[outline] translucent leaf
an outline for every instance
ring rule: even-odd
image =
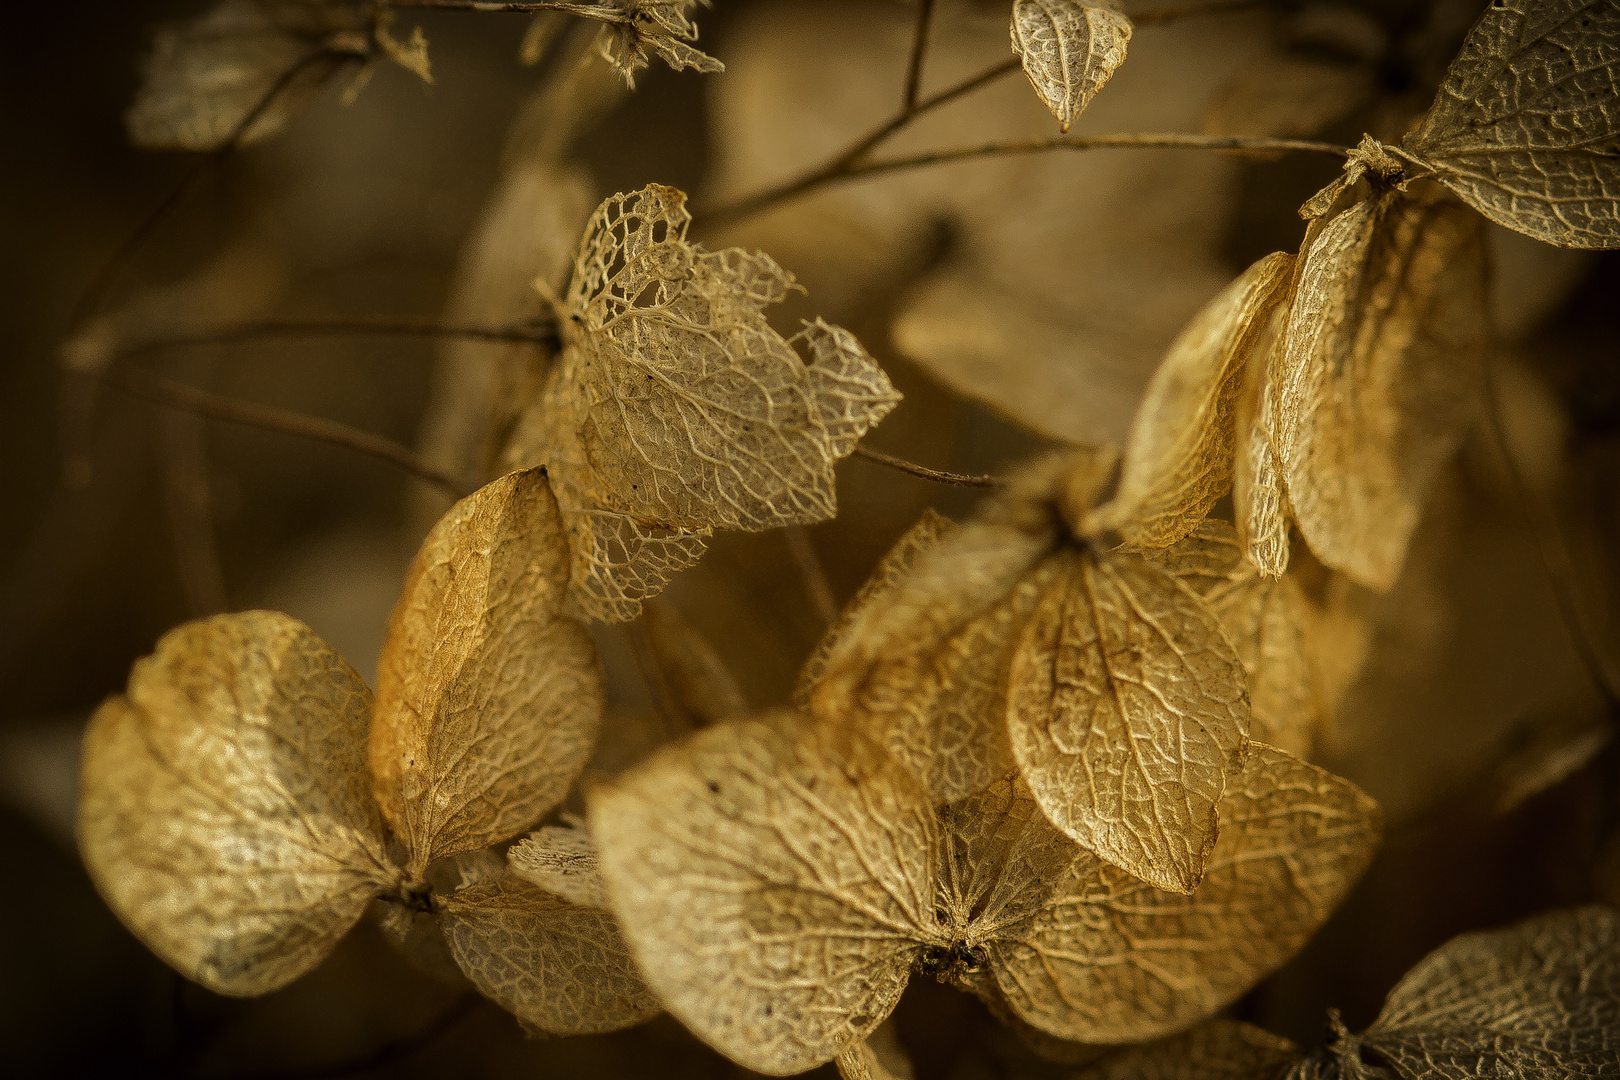
[[[213,150],[224,145],[257,107],[262,112],[237,139],[242,146],[278,133],[294,115],[310,104],[326,81],[346,64],[364,59],[368,46],[366,32],[349,5],[328,0],[224,0],[194,21],[161,27],[143,67],[143,84],[125,119],[133,143],[150,149]]]
[[[715,527],[754,530],[825,520],[837,513],[833,467],[900,399],[884,374],[851,334],[817,320],[788,340],[769,327],[762,308],[784,299],[793,279],[766,255],[730,249],[710,253],[686,242],[685,195],[671,187],[654,186],[604,201],[587,225],[564,306],[564,351],[544,401],[560,502],[575,546],[573,596],[580,609],[598,617],[622,618],[695,552],[690,543]]]
[[[1008,1004],[1027,1022],[1061,1038],[1110,1044],[1159,1037],[1214,1014],[1288,959],[1324,921],[1371,861],[1380,827],[1376,805],[1353,785],[1270,747],[1256,743],[1221,803],[1222,828],[1198,892],[1191,898],[1158,890],[1084,852],[1077,858],[1043,909],[994,945],[994,972]]]
[[[518,1017],[528,1027],[553,1034],[578,1034],[614,1030],[644,1021],[661,1009],[637,973],[612,917],[604,911],[575,906],[509,873],[459,890],[441,899],[441,920],[452,955],[479,991]]]
[[[1060,828],[1096,855],[1159,887],[1189,894],[1199,884],[1217,829],[1216,811],[1229,773],[1241,765],[1249,720],[1245,671],[1215,616],[1190,589],[1137,555],[1069,549],[1047,558],[1053,574],[1019,639],[1011,663],[1006,713],[1013,755],[1046,815]]]
[[[927,794],[916,780],[870,740],[841,725],[815,725],[785,714],[770,721],[748,721],[707,729],[681,746],[664,749],[632,773],[589,794],[589,819],[610,897],[641,971],[668,1010],[705,1041],[745,1067],[776,1076],[799,1072],[825,1062],[870,1033],[895,1005],[933,921],[930,879],[938,829]]]
[[[1430,487],[1463,436],[1476,395],[1486,339],[1484,250],[1479,219],[1449,199],[1388,193],[1362,200],[1321,227],[1302,266],[1281,352],[1272,358],[1253,480],[1259,489],[1280,475],[1296,523],[1321,561],[1376,589],[1393,586]],[[1249,537],[1275,535],[1276,492],[1273,488],[1270,525],[1249,525]],[[1283,559],[1257,559],[1263,570],[1280,572]]]
[[[1114,529],[1131,545],[1154,548],[1167,547],[1193,530],[1232,484],[1237,408],[1249,360],[1285,296],[1295,259],[1279,252],[1258,261],[1202,309],[1177,338],[1150,383],[1133,422],[1116,496],[1081,520],[1081,533],[1091,535]]]
[[[1246,556],[1234,529],[1224,521],[1204,520],[1193,533],[1171,548],[1146,555],[1199,595],[1219,619],[1248,676],[1251,737],[1300,757],[1308,756],[1321,721],[1320,697],[1313,687],[1311,653],[1305,630],[1314,614],[1293,577],[1272,578],[1261,575]]]
[[[135,935],[182,974],[219,993],[249,997],[279,988],[317,965],[363,913],[371,898],[400,879],[383,852],[383,824],[367,778],[364,743],[370,696],[360,677],[304,624],[277,612],[248,612],[189,622],[162,637],[154,654],[135,664],[126,695],[109,698],[92,718],[84,741],[78,832],[81,851],[96,887]]]
[[[544,827],[518,842],[506,853],[512,874],[577,906],[606,910],[609,904],[600,876],[597,851],[581,821],[570,824]]]
[[[914,1071],[904,1049],[899,1043],[892,1019],[883,1023],[869,1036],[839,1055],[835,1060],[840,1077],[844,1080],[914,1080]]]
[[[601,55],[633,86],[635,72],[647,66],[650,53],[656,53],[674,70],[693,69],[703,73],[724,72],[724,65],[691,45],[698,37],[698,28],[688,15],[701,0],[610,0],[605,4],[562,5],[560,10],[578,10],[583,14],[597,13],[605,7],[622,13],[623,22],[616,20],[603,27],[598,45]]]
[[[1108,2],[1082,3],[1077,0],[1015,0],[1011,28],[1013,50],[1020,56],[1025,73],[1039,96],[1060,123],[1064,133],[1124,60],[1133,28],[1131,21]]]
[[[1282,1069],[1299,1057],[1299,1049],[1288,1040],[1257,1027],[1234,1020],[1218,1019],[1206,1022],[1182,1034],[1117,1051],[1073,1075],[1071,1080],[1275,1080]]]
[[[1610,1076],[1620,1060],[1620,912],[1597,905],[1542,914],[1507,929],[1460,935],[1429,955],[1406,974],[1391,993],[1377,1021],[1357,1040],[1389,1062],[1405,1080],[1474,1080],[1487,1077],[1562,1078]]]
[[[1403,140],[1403,154],[1433,170],[1437,179],[1490,219],[1506,227],[1563,247],[1620,248],[1620,9],[1610,0],[1501,0],[1486,7],[1445,76],[1434,103],[1420,126]]]
[[[455,505],[428,535],[411,566],[380,659],[369,755],[380,805],[410,857],[410,870],[418,879],[433,858],[485,847],[535,822],[562,799],[589,756],[600,720],[604,691],[592,641],[583,626],[557,615],[567,578],[567,550],[543,468],[504,476]]]

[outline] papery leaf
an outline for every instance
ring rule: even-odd
[[[1221,804],[1221,832],[1196,895],[1186,897],[1157,889],[1085,852],[1076,859],[1043,909],[992,946],[993,968],[1009,1006],[1029,1023],[1061,1038],[1111,1044],[1160,1037],[1213,1014],[1283,963],[1314,933],[1369,864],[1380,832],[1377,806],[1353,785],[1268,746],[1254,744],[1244,771],[1234,778]]]
[[[604,691],[592,641],[583,626],[558,615],[567,579],[567,549],[544,469],[535,469],[498,479],[455,505],[433,529],[410,567],[380,658],[377,698],[370,738],[370,759],[380,805],[409,854],[411,872],[419,877],[433,858],[485,847],[535,822],[563,798],[589,756],[600,720]]]
[[[1286,1039],[1249,1024],[1227,1019],[1214,1019],[1173,1037],[1120,1049],[1073,1075],[1070,1080],[1276,1080],[1280,1071],[1299,1057],[1299,1048]]]
[[[1130,20],[1108,2],[1083,3],[1078,0],[1016,0],[1013,8],[1011,30],[1013,49],[1020,56],[1025,73],[1039,96],[1067,132],[1075,119],[1124,61],[1133,26]]]
[[[544,827],[516,843],[506,854],[512,874],[577,906],[606,910],[609,905],[600,876],[598,854],[582,822]]]
[[[98,890],[135,935],[182,974],[219,993],[243,996],[265,994],[299,977],[324,959],[380,890],[397,885],[400,875],[384,855],[383,824],[367,776],[364,741],[371,695],[355,671],[305,625],[280,613],[255,611],[188,622],[161,638],[154,654],[133,666],[127,694],[109,698],[90,721],[83,749],[78,829],[81,852]]]
[[[1385,1060],[1406,1080],[1474,1080],[1487,1077],[1562,1078],[1611,1076],[1620,1060],[1620,911],[1595,905],[1543,914],[1506,929],[1461,935],[1436,950],[1410,970],[1393,989],[1377,1021],[1357,1040]]]
[[[1434,171],[1435,177],[1485,216],[1508,228],[1563,247],[1620,248],[1620,6],[1612,0],[1500,0],[1488,6],[1470,32],[1421,125],[1402,141],[1402,154]]]
[[[666,748],[631,773],[590,793],[589,820],[610,897],[639,967],[668,1010],[707,1042],[741,1065],[773,1075],[787,1075],[829,1060],[874,1029],[895,1005],[933,920],[930,879],[938,830],[927,794],[916,779],[870,740],[843,725],[814,724],[788,715],[711,727],[680,746]]]
[[[1374,588],[1387,589],[1395,582],[1430,486],[1463,435],[1476,395],[1486,339],[1484,250],[1479,219],[1449,199],[1387,192],[1360,201],[1319,229],[1301,268],[1283,345],[1272,362],[1252,460],[1256,489],[1272,482],[1272,469],[1286,485],[1287,503],[1306,540],[1321,561]],[[1262,526],[1251,515],[1249,537],[1276,535],[1277,492],[1273,487]],[[1256,560],[1264,571],[1279,573],[1287,555]]]
[[[1231,486],[1237,435],[1236,410],[1250,359],[1286,294],[1294,258],[1281,252],[1262,258],[1205,306],[1179,335],[1150,382],[1142,405],[1138,408],[1125,451],[1118,491],[1111,501],[1082,516],[1080,531],[1087,536],[1114,529],[1132,546],[1166,548],[1193,530]]]
[[[1241,766],[1248,726],[1247,675],[1215,616],[1189,588],[1135,554],[1061,550],[1046,560],[1054,572],[1017,644],[1008,678],[1007,723],[1014,757],[1044,811],[1058,827],[1100,857],[1161,888],[1191,893],[1200,881],[1217,829],[1216,810],[1229,772]]]
[[[610,0],[606,5],[599,3],[563,4],[561,10],[579,10],[580,14],[592,15],[605,7],[623,12],[623,21],[614,21],[604,26],[598,41],[599,52],[624,78],[633,88],[635,72],[647,66],[649,53],[656,53],[674,70],[693,69],[703,73],[724,72],[724,64],[690,45],[698,36],[698,28],[688,15],[701,0]]]
[[[452,955],[479,991],[518,1017],[528,1027],[552,1034],[578,1034],[616,1030],[645,1020],[660,1011],[660,1005],[640,978],[611,915],[604,911],[576,906],[508,873],[461,889],[441,899],[441,920]]]
[[[892,1019],[882,1024],[869,1036],[839,1055],[835,1061],[841,1080],[914,1080],[914,1071],[904,1049],[900,1044],[895,1032],[895,1025]]]

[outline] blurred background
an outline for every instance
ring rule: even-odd
[[[532,278],[562,282],[582,217],[603,195],[661,181],[711,206],[816,165],[892,114],[900,100],[913,8],[897,0],[842,3],[722,0],[696,17],[725,74],[672,73],[656,60],[627,94],[599,71],[576,74],[566,34],[535,67],[518,63],[524,15],[403,12],[430,40],[434,85],[385,64],[351,105],[338,79],[279,135],[227,157],[198,177],[85,314],[75,311],[116,250],[197,166],[198,156],[133,150],[122,126],[155,25],[200,14],[202,4],[170,0],[128,5],[30,5],[13,13],[0,66],[3,137],[0,398],[0,838],[12,870],[0,889],[0,1027],[12,1076],[745,1076],[665,1017],[613,1036],[534,1041],[497,1008],[415,971],[364,921],[324,966],[263,1000],[224,1000],[178,978],[120,926],[91,888],[72,840],[78,741],[88,714],[172,625],[213,611],[268,607],[296,614],[369,674],[403,570],[443,498],[393,466],[340,448],[187,416],[62,373],[63,343],[89,325],[114,342],[149,342],[252,319],[394,317],[502,325],[532,313]],[[850,183],[719,228],[696,227],[701,240],[765,248],[808,286],[780,312],[783,327],[816,313],[856,331],[907,397],[868,444],[937,468],[993,474],[1058,441],[1120,441],[1156,360],[1188,315],[1255,257],[1299,245],[1297,205],[1336,174],[1333,159],[1147,151],[1011,157]],[[1613,707],[1582,662],[1497,449],[1480,426],[1442,478],[1399,585],[1386,596],[1354,593],[1331,610],[1333,704],[1313,759],[1359,783],[1384,804],[1390,840],[1365,882],[1306,951],[1236,1006],[1233,1013],[1307,1044],[1320,1039],[1328,1006],[1364,1026],[1402,971],[1451,935],[1602,895],[1620,901],[1620,769]],[[1363,130],[1393,139],[1423,107],[1480,5],[1476,0],[1284,4],[1139,28],[1127,62],[1075,130],[1279,134],[1353,143]],[[1620,256],[1560,252],[1493,228],[1497,380],[1516,461],[1567,543],[1590,651],[1620,658],[1614,624],[1620,532]],[[510,394],[545,358],[522,347],[347,339],[159,349],[138,363],[215,392],[337,420],[412,446],[461,475],[495,470]],[[723,658],[753,708],[781,703],[824,627],[784,536],[723,534],[665,600]],[[978,496],[851,459],[840,468],[840,517],[808,532],[840,603],[924,507],[963,518]],[[922,1077],[1063,1076],[961,993],[917,980],[897,1013],[896,1030]],[[1057,133],[1017,72],[917,122],[890,145],[897,152]],[[923,86],[925,95],[1007,58],[1007,2],[940,0]],[[663,736],[631,632],[602,630],[612,710],[596,773],[623,768]]]

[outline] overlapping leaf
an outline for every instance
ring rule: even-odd
[[[829,519],[836,511],[833,465],[900,400],[884,374],[849,333],[816,320],[788,340],[769,327],[762,308],[785,298],[793,279],[766,255],[731,249],[708,253],[686,241],[685,195],[673,188],[654,186],[604,201],[587,226],[561,312],[565,348],[542,405],[554,485],[573,550],[570,602],[582,613],[609,620],[625,620],[677,570],[697,557],[709,528],[758,529]]]
[[[547,826],[518,841],[508,852],[507,858],[513,874],[546,891],[583,907],[607,909],[607,898],[599,875],[597,851],[581,821],[563,825]]]
[[[1611,0],[1501,0],[1486,7],[1445,76],[1436,100],[1420,126],[1403,140],[1400,153],[1423,166],[1470,205],[1499,224],[1556,245],[1585,248],[1620,248],[1620,7]]]
[[[1133,28],[1132,21],[1106,0],[1090,3],[1072,0],[1015,0],[1011,25],[1012,44],[1034,89],[1060,123],[1064,133],[1124,60]]]
[[[711,728],[682,746],[667,748],[613,786],[592,792],[589,813],[610,898],[642,971],[673,1013],[701,1037],[747,1067],[777,1075],[800,1071],[848,1050],[889,1013],[912,969],[975,990],[987,969],[1019,1017],[1055,1035],[1101,1041],[1149,1038],[1203,1018],[1279,964],[1318,925],[1369,859],[1377,812],[1353,786],[1265,747],[1227,800],[1232,826],[1218,847],[1208,882],[1196,901],[1159,892],[1084,853],[1050,824],[1015,775],[937,813],[926,791],[906,767],[851,727],[784,716]]]

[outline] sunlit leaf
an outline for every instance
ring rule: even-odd
[[[1561,247],[1620,248],[1620,7],[1611,0],[1499,0],[1486,7],[1445,76],[1434,104],[1419,127],[1403,140],[1401,153],[1433,171],[1436,178],[1492,221]]]
[[[1012,44],[1033,87],[1065,131],[1124,61],[1133,28],[1131,21],[1106,0],[1090,3],[1073,0],[1014,0],[1011,27]]]
[[[578,906],[605,910],[609,906],[600,876],[597,851],[581,821],[568,824],[544,827],[513,845],[507,855],[512,874]]]
[[[896,1037],[894,1021],[890,1020],[882,1024],[869,1036],[839,1055],[835,1061],[841,1080],[914,1080],[914,1071],[904,1049]]]
[[[502,477],[459,503],[433,528],[411,566],[380,659],[370,758],[380,805],[409,854],[411,872],[419,878],[431,859],[483,847],[531,825],[563,798],[591,751],[602,710],[603,690],[592,641],[582,625],[558,616],[567,576],[567,550],[543,468]]]
[[[249,612],[189,622],[165,635],[154,654],[135,664],[126,694],[109,698],[94,715],[84,739],[78,829],[81,851],[98,890],[137,936],[179,972],[219,993],[248,996],[270,992],[309,971],[327,955],[379,891],[397,884],[400,876],[384,855],[383,825],[366,772],[364,739],[371,696],[354,670],[302,623],[275,612]]]

